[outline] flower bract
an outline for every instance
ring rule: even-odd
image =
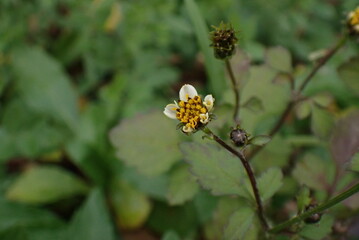
[[[185,83],[180,90],[179,95],[179,100],[167,105],[164,110],[164,114],[171,119],[175,119],[179,120],[182,127],[182,131],[185,133],[190,133],[194,132],[203,127],[211,120],[211,112],[213,109],[214,102],[215,100],[212,95],[207,95],[203,100],[198,94],[195,88],[191,85]]]

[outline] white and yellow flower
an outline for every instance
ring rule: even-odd
[[[359,34],[359,7],[358,7],[353,11],[349,12],[347,16],[347,24],[351,33],[355,34]]]
[[[181,123],[183,125],[182,130],[183,132],[188,133],[194,132],[200,128],[206,125],[211,119],[210,113],[213,109],[214,102],[215,100],[212,95],[208,95],[205,97],[203,103],[195,88],[191,85],[185,83],[180,90],[179,95],[179,99],[178,104],[175,100],[174,104],[168,104],[164,110],[164,114],[168,117],[172,119],[178,119]]]

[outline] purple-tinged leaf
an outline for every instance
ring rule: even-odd
[[[345,167],[344,165],[350,161],[355,153],[359,151],[359,112],[355,112],[340,120],[337,124],[334,130],[333,134],[331,138],[331,151],[334,161],[335,159],[336,164]]]

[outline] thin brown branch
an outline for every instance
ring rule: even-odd
[[[322,66],[326,64],[331,57],[343,46],[347,39],[347,35],[344,35],[333,48],[328,51],[325,56],[324,56],[320,59],[319,59],[311,71],[305,79],[298,89],[296,96],[297,94],[297,96],[302,92],[309,82],[315,75]],[[296,103],[298,99],[295,97],[289,102],[274,126],[270,132],[269,131],[269,136],[272,137],[281,129]],[[255,147],[248,155],[247,158],[249,159],[253,158],[256,154],[260,152],[263,147],[257,146],[259,147]]]
[[[230,146],[226,143],[219,137],[212,132],[212,131],[207,128],[203,131],[208,134],[218,143],[228,151],[238,157],[243,165],[246,171],[250,181],[255,198],[255,199],[257,206],[257,213],[263,227],[266,232],[269,226],[264,216],[264,213],[261,200],[260,197],[255,176],[251,167],[249,163],[242,152],[237,151]]]

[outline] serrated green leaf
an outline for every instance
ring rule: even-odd
[[[338,69],[338,72],[340,77],[345,83],[348,87],[348,89],[359,95],[359,80],[358,82],[359,76],[359,57],[355,57],[342,64]]]
[[[31,168],[22,174],[8,190],[6,196],[8,199],[21,202],[33,204],[41,204],[50,203],[77,195],[81,195],[87,193],[89,189],[83,181],[63,169],[55,167],[43,166],[37,166]]]
[[[162,112],[156,111],[150,112],[152,113],[138,115],[133,118],[123,120],[119,125],[111,130],[110,135],[111,143],[116,147],[116,156],[127,164],[136,168],[140,172],[147,175],[158,175],[168,170],[174,163],[180,159],[180,152],[178,147],[180,132],[176,131],[175,123],[170,121]]]
[[[219,200],[211,221],[207,222],[204,228],[206,239],[213,240],[222,239],[223,237],[223,230],[226,226],[228,223],[228,221],[232,214],[243,206],[247,206],[246,202],[242,199],[231,198],[227,197],[221,197],[223,198],[219,198]]]
[[[172,173],[170,178],[167,196],[168,202],[169,200],[170,205],[180,205],[187,201],[192,199],[199,189],[194,177],[189,172],[187,167],[185,166],[184,166],[177,169]]]
[[[308,101],[302,101],[297,104],[296,103],[295,110],[296,115],[299,119],[303,119],[309,116],[311,112],[311,103]]]
[[[334,125],[334,118],[332,114],[325,110],[314,106],[312,107],[311,128],[312,130],[316,136],[323,139],[327,139],[330,135]]]
[[[148,197],[142,192],[134,188],[127,183],[118,180],[112,185],[110,198],[111,198],[113,206],[116,216],[116,220],[117,224],[120,228],[127,229],[135,229],[140,227],[147,219],[152,208],[152,205]]]
[[[258,135],[254,137],[249,140],[250,144],[251,144],[259,146],[263,146],[269,142],[271,141],[271,137],[270,136],[262,135]]]
[[[283,175],[280,169],[274,167],[267,170],[267,171],[262,174],[258,180],[258,187],[260,195],[263,200],[264,201],[272,197],[279,189],[282,185],[282,181]]]
[[[254,97],[259,99],[263,106],[263,110],[260,112],[254,112],[246,108],[242,108],[241,121],[241,127],[252,133],[256,133],[258,127],[262,127],[260,133],[268,132],[273,127],[272,124],[268,124],[263,129],[263,119],[271,117],[277,117],[285,108],[290,98],[290,89],[289,85],[273,83],[273,78],[276,76],[277,72],[269,67],[264,65],[260,66],[251,66],[250,73],[250,79],[244,87],[241,93],[241,101],[244,103]],[[231,98],[232,91],[228,91],[228,101],[229,103],[233,102],[233,94]],[[227,98],[227,92],[225,96]]]
[[[53,58],[48,55],[45,51],[40,48],[24,48],[14,53],[13,58],[13,64],[14,70],[17,76],[17,86],[21,98],[23,98],[30,108],[49,115],[54,119],[62,121],[71,129],[75,131],[78,119],[77,95],[69,80],[62,70],[60,64]]]
[[[210,46],[209,33],[208,29],[206,25],[199,9],[195,1],[193,0],[185,0],[185,5],[190,18],[194,28],[198,43],[202,52],[204,56],[205,65],[207,74],[209,78],[209,82],[211,90],[214,94],[214,96],[219,97],[221,96],[225,85],[223,83],[224,80],[223,77],[224,76],[221,64],[221,61],[215,59],[214,55],[213,50]]]
[[[294,178],[300,183],[314,189],[319,190],[324,190],[328,186],[329,186],[334,176],[334,168],[333,163],[320,158],[315,155],[311,154],[306,154],[297,164],[293,172]]]
[[[105,202],[104,198],[99,190],[95,188],[91,193],[85,202],[81,207],[75,214],[70,223],[67,233],[68,237],[65,239],[71,239],[76,235],[76,239],[97,240],[114,240],[115,238],[113,225],[112,225]]]
[[[20,227],[41,228],[58,226],[63,224],[63,222],[50,212],[43,209],[27,206],[21,204],[10,202],[0,198],[0,233],[8,229],[13,228]]]
[[[266,52],[266,57],[265,55],[266,63],[271,67],[280,71],[290,73],[292,70],[292,61],[290,52],[286,49],[282,47],[272,47],[274,48],[269,48]]]
[[[254,223],[255,218],[255,214],[254,210],[249,207],[245,206],[242,206],[230,216],[229,221],[225,229],[224,230],[224,239],[227,240],[236,240],[241,239],[252,240],[256,240],[257,238],[257,230]]]
[[[246,187],[246,176],[243,169],[244,169],[239,159],[216,145],[208,143],[204,144],[193,142],[191,143],[187,142],[181,144],[180,147],[184,155],[185,161],[191,165],[190,172],[196,176],[200,184],[206,189],[211,190],[212,194],[217,195],[229,195],[233,194],[242,196],[249,197],[249,193]]]
[[[299,214],[303,212],[305,208],[305,207],[309,205],[311,201],[310,194],[310,189],[305,186],[303,186],[300,190],[296,197],[297,201],[297,206],[298,212]]]
[[[334,222],[334,218],[332,216],[325,214],[322,218],[319,223],[315,224],[307,225],[303,228],[299,234],[299,235],[311,240],[320,240],[327,236],[331,233],[332,230],[332,226]]]

